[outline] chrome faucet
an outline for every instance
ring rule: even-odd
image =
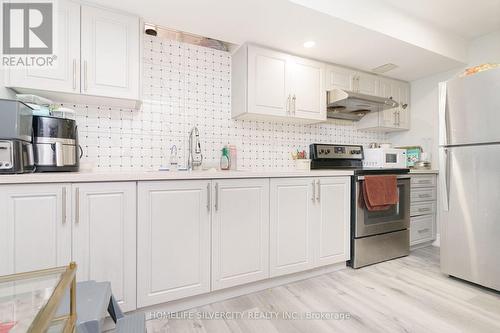
[[[191,129],[189,137],[189,147],[188,166],[187,164],[188,171],[196,170],[201,168],[203,157],[201,150],[201,147],[199,139],[199,132],[196,126]]]

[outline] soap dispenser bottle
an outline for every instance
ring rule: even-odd
[[[229,154],[229,150],[226,146],[222,149],[222,153],[220,161],[220,169],[223,170],[229,170],[231,166],[231,162]]]
[[[176,145],[173,145],[170,149],[170,166],[169,170],[172,171],[178,171],[178,164],[177,149]]]

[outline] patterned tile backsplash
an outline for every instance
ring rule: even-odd
[[[205,167],[218,166],[221,148],[227,144],[236,144],[238,152],[238,169],[293,169],[292,151],[306,149],[312,142],[327,143],[365,144],[387,140],[387,136],[382,133],[356,130],[354,124],[343,121],[314,125],[238,120],[231,119],[230,83],[231,77],[231,58],[230,53],[145,35],[143,61],[143,104],[140,110],[123,109],[101,105],[63,105],[77,110],[75,116],[79,129],[80,142],[84,151],[83,163],[88,163],[99,171],[158,169],[169,164],[170,149],[174,144],[178,149],[179,165],[184,166],[187,159],[188,134],[193,125],[199,128]]]

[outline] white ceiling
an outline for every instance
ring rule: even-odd
[[[500,0],[396,0],[381,0],[384,2],[400,10],[417,18],[428,21],[436,26],[444,29],[466,38],[474,38],[500,29]]]
[[[399,68],[387,73],[388,76],[409,81],[464,65],[465,40],[460,37],[438,31],[434,35],[434,30],[420,26],[407,29],[406,33],[421,38],[425,43],[413,43],[410,38],[401,38],[388,32],[393,27],[395,31],[402,31],[401,22],[405,22],[406,17],[402,16],[399,20],[391,23],[397,26],[385,25],[383,31],[358,22],[354,23],[345,18],[335,17],[328,13],[304,7],[287,0],[140,0],[99,0],[100,5],[116,8],[142,16],[146,22],[238,44],[249,41],[296,54],[369,71],[373,68],[388,63],[398,64]],[[352,17],[357,17],[354,5],[362,5],[364,0],[352,0],[348,2],[337,0],[323,0],[324,4],[344,2],[347,13],[354,13]],[[303,42],[314,39],[316,46],[310,49],[303,48]],[[384,17],[374,17],[373,25],[383,21]],[[420,0],[431,4],[432,0]],[[379,3],[384,0],[370,0]],[[433,0],[447,2],[453,0]]]

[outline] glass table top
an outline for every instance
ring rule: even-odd
[[[45,307],[58,283],[61,279],[62,273],[53,273],[53,274],[32,278],[24,278],[19,280],[0,283],[0,333],[15,333],[26,332],[38,313]],[[64,323],[56,322],[48,332],[61,332],[64,327]]]

